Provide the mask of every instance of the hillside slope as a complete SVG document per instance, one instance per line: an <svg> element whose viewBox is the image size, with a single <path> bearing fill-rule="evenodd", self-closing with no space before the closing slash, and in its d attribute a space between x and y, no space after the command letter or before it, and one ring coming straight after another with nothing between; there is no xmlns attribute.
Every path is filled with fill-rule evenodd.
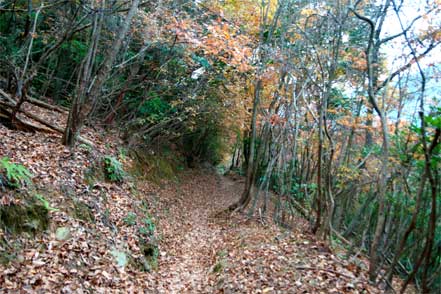
<svg viewBox="0 0 441 294"><path fill-rule="evenodd" d="M301 232L300 223L298 230L286 231L272 225L262 225L259 221L240 215L227 216L221 212L240 196L243 183L218 175L206 168L182 171L178 180L155 184L139 179L128 178L122 183L112 183L96 177L90 180L90 172L103 155L118 155L118 139L101 137L89 130L88 137L93 137L97 147L93 149L80 146L75 154L59 144L59 135L22 133L10 130L0 125L0 155L9 157L13 162L22 163L33 173L33 188L29 187L21 191L2 190L1 207L22 205L37 193L47 200L51 209L49 213L50 224L44 232L36 233L11 234L2 228L0 232L2 262L0 272L0 293L234 293L381 293L369 284L362 264L346 261L309 235ZM130 158L122 162L127 166L131 165ZM148 263L149 258L158 260Z"/></svg>

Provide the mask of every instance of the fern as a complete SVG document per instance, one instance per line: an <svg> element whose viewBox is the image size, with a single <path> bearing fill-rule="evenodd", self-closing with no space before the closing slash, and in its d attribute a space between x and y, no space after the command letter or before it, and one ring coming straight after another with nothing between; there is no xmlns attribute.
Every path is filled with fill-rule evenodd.
<svg viewBox="0 0 441 294"><path fill-rule="evenodd" d="M50 205L49 201L48 201L42 196L38 194L36 194L34 195L36 199L37 199L42 203L46 210L51 211L59 211L59 209L52 207Z"/></svg>
<svg viewBox="0 0 441 294"><path fill-rule="evenodd" d="M121 162L116 159L115 157L109 156L105 156L104 159L104 167L106 176L110 181L115 182L122 182L124 179L125 175L125 171L123 170L123 166Z"/></svg>
<svg viewBox="0 0 441 294"><path fill-rule="evenodd" d="M32 183L31 179L33 175L24 165L12 163L8 157L3 157L0 161L0 172L3 172L5 174L7 181L7 185L13 188L18 188L24 184L31 185Z"/></svg>

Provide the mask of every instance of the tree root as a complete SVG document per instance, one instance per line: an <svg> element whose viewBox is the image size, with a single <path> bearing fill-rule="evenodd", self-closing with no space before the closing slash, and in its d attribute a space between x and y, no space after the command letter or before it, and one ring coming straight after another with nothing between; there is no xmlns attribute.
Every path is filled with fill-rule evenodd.
<svg viewBox="0 0 441 294"><path fill-rule="evenodd" d="M9 128L18 130L26 132L40 132L49 133L53 132L49 129L44 127L41 127L37 125L27 121L21 120L21 119L17 117L13 120L12 117L12 111L7 109L7 108L12 106L7 104L0 101L0 120L3 124Z"/></svg>
<svg viewBox="0 0 441 294"><path fill-rule="evenodd" d="M50 133L54 131L62 134L64 133L64 129L53 124L29 112L22 109L19 110L20 113L46 127L39 126L28 121L25 121L19 118L12 119L12 110L9 110L15 107L16 101L13 99L6 93L0 89L0 96L4 98L7 102L0 101L0 121L8 127L10 128L19 130L27 132L39 132ZM94 146L93 142L84 138L79 135L78 141L87 145ZM57 110L42 106L41 101L37 100L40 101L34 105L51 110ZM43 104L50 105L43 102ZM37 101L35 98L33 101Z"/></svg>

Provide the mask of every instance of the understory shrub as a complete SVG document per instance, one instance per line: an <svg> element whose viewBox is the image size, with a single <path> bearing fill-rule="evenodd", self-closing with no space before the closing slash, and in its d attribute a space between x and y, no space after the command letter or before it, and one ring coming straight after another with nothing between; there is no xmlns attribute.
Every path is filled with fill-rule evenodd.
<svg viewBox="0 0 441 294"><path fill-rule="evenodd" d="M32 180L31 182L32 174L24 165L12 163L8 157L3 157L0 161L0 187L6 187L14 189L20 188L25 185L32 185Z"/></svg>
<svg viewBox="0 0 441 294"><path fill-rule="evenodd" d="M123 181L126 174L123 168L123 166L121 162L116 158L112 156L105 156L103 160L104 166L105 175L107 179L113 182L121 182Z"/></svg>

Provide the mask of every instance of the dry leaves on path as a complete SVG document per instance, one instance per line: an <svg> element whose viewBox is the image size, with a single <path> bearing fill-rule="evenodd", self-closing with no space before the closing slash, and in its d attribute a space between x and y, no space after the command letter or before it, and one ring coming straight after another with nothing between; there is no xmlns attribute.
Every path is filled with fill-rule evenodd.
<svg viewBox="0 0 441 294"><path fill-rule="evenodd" d="M182 172L178 181L165 182L158 186L140 179L137 183L130 181L121 184L98 181L91 186L86 183L85 172L100 156L118 153L118 139L111 137L102 137L88 130L88 137L98 144L94 150L79 147L74 155L59 143L61 138L55 134L33 134L11 131L0 125L0 156L8 156L15 162L24 164L35 176L33 180L37 190L44 192L50 206L58 209L50 213L51 223L46 232L32 236L20 235L14 237L0 230L1 250L9 256L11 262L0 265L0 293L246 293L378 293L382 292L367 283L366 272L357 265L346 261L330 252L326 247L311 236L300 231L287 232L273 225L263 226L256 221L238 213L229 217L218 213L223 211L241 195L243 183L218 175L208 170L189 170ZM142 247L139 241L139 226L127 224L129 212L137 221L148 213L156 225L159 245L158 258L158 269L151 272L144 272L135 261L142 257ZM75 215L75 203L83 205L91 213L85 220Z"/></svg>

